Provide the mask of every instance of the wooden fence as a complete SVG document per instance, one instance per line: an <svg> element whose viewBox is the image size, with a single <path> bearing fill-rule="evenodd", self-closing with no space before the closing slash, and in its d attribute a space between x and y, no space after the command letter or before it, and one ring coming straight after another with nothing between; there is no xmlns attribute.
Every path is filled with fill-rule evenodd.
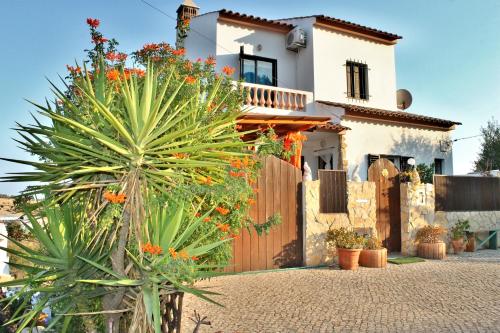
<svg viewBox="0 0 500 333"><path fill-rule="evenodd" d="M456 176L434 176L435 196L435 211L491 211L500 210L500 177Z"/></svg>
<svg viewBox="0 0 500 333"><path fill-rule="evenodd" d="M241 230L240 237L233 241L233 256L230 266L225 269L229 272L237 272L261 270L301 266L303 262L302 247L302 194L301 189L302 175L301 170L288 163L273 156L267 156L262 162L262 166L256 186L258 190L255 204L251 206L250 216L255 223L263 224L274 214L279 213L283 222L271 228L269 235L264 232L259 237L252 226L250 232L246 229Z"/></svg>
<svg viewBox="0 0 500 333"><path fill-rule="evenodd" d="M319 170L320 190L320 213L347 213L347 181L346 172L341 170Z"/></svg>

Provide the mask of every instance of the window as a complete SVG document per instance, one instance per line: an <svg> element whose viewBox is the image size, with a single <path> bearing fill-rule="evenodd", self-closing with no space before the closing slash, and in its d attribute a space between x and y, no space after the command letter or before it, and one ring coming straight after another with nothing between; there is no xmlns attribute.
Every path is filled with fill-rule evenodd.
<svg viewBox="0 0 500 333"><path fill-rule="evenodd" d="M365 100L369 100L368 79L368 66L365 64L348 61L346 63L347 93L347 97L352 98Z"/></svg>
<svg viewBox="0 0 500 333"><path fill-rule="evenodd" d="M318 169L327 169L327 163L320 155L318 158ZM330 156L329 163L329 170L333 169L333 156Z"/></svg>
<svg viewBox="0 0 500 333"><path fill-rule="evenodd" d="M244 81L250 83L262 84L263 85L277 86L277 59L266 58L247 54L244 53L243 45L240 49L240 78Z"/></svg>
<svg viewBox="0 0 500 333"><path fill-rule="evenodd" d="M443 174L443 164L444 160L442 159L437 158L435 159L434 160L434 173L439 175Z"/></svg>
<svg viewBox="0 0 500 333"><path fill-rule="evenodd" d="M389 160L390 161L401 171L406 171L410 170L410 166L408 164L408 160L413 157L406 156L394 155L380 155L368 154L368 167L370 167L372 163L373 163L380 158L384 158Z"/></svg>

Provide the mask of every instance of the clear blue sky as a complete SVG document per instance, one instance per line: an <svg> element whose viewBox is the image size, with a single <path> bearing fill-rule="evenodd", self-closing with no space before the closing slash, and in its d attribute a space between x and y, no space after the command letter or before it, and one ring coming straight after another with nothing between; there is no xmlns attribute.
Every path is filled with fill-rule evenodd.
<svg viewBox="0 0 500 333"><path fill-rule="evenodd" d="M404 37L397 46L397 87L411 90L415 101L409 111L463 122L454 133L455 138L478 134L480 126L493 116L500 119L500 0L427 0L411 1L389 0L352 0L306 1L301 0L245 1L195 0L203 12L225 8L268 18L276 18L316 14L328 15L399 34ZM101 30L106 36L118 38L122 51L130 52L149 42L165 41L173 43L175 22L144 4L139 0L93 0L79 1L57 0L13 0L0 2L0 42L0 62L2 66L0 73L0 157L29 158L11 139L16 133L10 129L18 122L28 123L33 109L24 99L42 102L45 96L50 96L49 86L44 76L56 81L58 74L66 75L65 65L83 58L83 49L90 46L85 19L91 16L102 20ZM479 147L478 138L456 142L454 149L454 173L470 172ZM173 17L181 0L147 0ZM0 193L15 194L24 185L1 183ZM21 170L19 166L0 161L0 174Z"/></svg>

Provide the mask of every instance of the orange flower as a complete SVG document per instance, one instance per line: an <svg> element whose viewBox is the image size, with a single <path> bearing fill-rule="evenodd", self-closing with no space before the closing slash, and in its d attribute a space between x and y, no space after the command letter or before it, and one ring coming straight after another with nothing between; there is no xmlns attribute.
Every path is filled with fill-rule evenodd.
<svg viewBox="0 0 500 333"><path fill-rule="evenodd" d="M151 44L146 44L144 45L142 50L145 51L155 51L159 49L160 47L159 45L154 43L149 43Z"/></svg>
<svg viewBox="0 0 500 333"><path fill-rule="evenodd" d="M195 215L195 217L200 217L201 215L200 211L199 213L198 211Z"/></svg>
<svg viewBox="0 0 500 333"><path fill-rule="evenodd" d="M185 153L174 153L173 156L178 159L184 159L188 157L189 156Z"/></svg>
<svg viewBox="0 0 500 333"><path fill-rule="evenodd" d="M216 61L214 57L213 56L209 56L205 61L206 66L207 65L212 66L216 64Z"/></svg>
<svg viewBox="0 0 500 333"><path fill-rule="evenodd" d="M111 69L113 70L109 70L106 74L106 77L111 81L115 81L119 79L120 75L120 72L116 69Z"/></svg>
<svg viewBox="0 0 500 333"><path fill-rule="evenodd" d="M208 185L211 185L212 183L212 178L209 176L208 176L204 179L204 183Z"/></svg>
<svg viewBox="0 0 500 333"><path fill-rule="evenodd" d="M185 69L189 71L191 71L193 68L193 64L188 60L187 60L184 66Z"/></svg>
<svg viewBox="0 0 500 333"><path fill-rule="evenodd" d="M214 209L217 211L222 215L226 215L229 214L230 210L222 207L218 207Z"/></svg>
<svg viewBox="0 0 500 333"><path fill-rule="evenodd" d="M86 21L89 26L95 29L96 28L98 27L100 23L99 19L87 18L87 20Z"/></svg>
<svg viewBox="0 0 500 333"><path fill-rule="evenodd" d="M251 199L248 199L248 203L249 205L253 205L257 202L252 198L249 198Z"/></svg>
<svg viewBox="0 0 500 333"><path fill-rule="evenodd" d="M231 177L236 177L234 178L238 177L238 172L232 171L233 170L229 171L229 173Z"/></svg>
<svg viewBox="0 0 500 333"><path fill-rule="evenodd" d="M145 73L145 71L141 69L133 69L132 72L139 77L144 77Z"/></svg>
<svg viewBox="0 0 500 333"><path fill-rule="evenodd" d="M231 162L231 166L237 169L241 169L241 166L242 164L240 159L236 159L238 160L232 160Z"/></svg>
<svg viewBox="0 0 500 333"><path fill-rule="evenodd" d="M180 48L180 49L173 50L172 53L172 54L177 56L181 56L185 55L186 52L184 48Z"/></svg>
<svg viewBox="0 0 500 333"><path fill-rule="evenodd" d="M196 78L192 76L187 76L185 79L186 83L189 84L194 84L196 82Z"/></svg>
<svg viewBox="0 0 500 333"><path fill-rule="evenodd" d="M78 66L74 67L72 66L66 65L68 71L72 73L73 74L80 74L81 72L81 68Z"/></svg>
<svg viewBox="0 0 500 333"><path fill-rule="evenodd" d="M239 210L241 208L240 204L236 204L234 208L237 210Z"/></svg>
<svg viewBox="0 0 500 333"><path fill-rule="evenodd" d="M206 223L211 221L211 217L206 217L203 219L203 223L204 221Z"/></svg>
<svg viewBox="0 0 500 333"><path fill-rule="evenodd" d="M254 190L253 188L253 193L257 194L259 191L258 187L257 189L256 187Z"/></svg>
<svg viewBox="0 0 500 333"><path fill-rule="evenodd" d="M232 235L231 233L229 237L234 239L238 239L239 237L239 235L232 233Z"/></svg>
<svg viewBox="0 0 500 333"><path fill-rule="evenodd" d="M224 232L228 232L230 228L229 224L225 224L217 223L216 226L220 231Z"/></svg>
<svg viewBox="0 0 500 333"><path fill-rule="evenodd" d="M179 257L184 260L190 259L189 258L189 257L188 253L184 250L183 250L179 252Z"/></svg>
<svg viewBox="0 0 500 333"><path fill-rule="evenodd" d="M170 255L174 258L172 259L176 259L178 254L175 250L174 248L169 248L169 251Z"/></svg>
<svg viewBox="0 0 500 333"><path fill-rule="evenodd" d="M142 249L144 253L149 253L153 255L158 255L162 253L163 251L161 247L157 245L153 245L149 242L145 244Z"/></svg>
<svg viewBox="0 0 500 333"><path fill-rule="evenodd" d="M191 260L196 261L200 260L199 259L198 257L194 256L193 257L192 255Z"/></svg>
<svg viewBox="0 0 500 333"><path fill-rule="evenodd" d="M236 69L230 66L227 65L222 68L222 72L228 76L230 76L234 74L235 70Z"/></svg>

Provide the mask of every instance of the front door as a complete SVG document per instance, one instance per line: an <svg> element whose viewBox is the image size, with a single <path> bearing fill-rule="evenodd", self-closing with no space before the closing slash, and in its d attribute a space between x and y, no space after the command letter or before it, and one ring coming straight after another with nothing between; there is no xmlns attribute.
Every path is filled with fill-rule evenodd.
<svg viewBox="0 0 500 333"><path fill-rule="evenodd" d="M383 243L386 248L391 252L399 252L401 249L401 224L400 201L400 185L399 172L392 162L384 158L376 160L369 168L368 173L368 180L376 183L377 219L376 226L378 237Z"/></svg>

